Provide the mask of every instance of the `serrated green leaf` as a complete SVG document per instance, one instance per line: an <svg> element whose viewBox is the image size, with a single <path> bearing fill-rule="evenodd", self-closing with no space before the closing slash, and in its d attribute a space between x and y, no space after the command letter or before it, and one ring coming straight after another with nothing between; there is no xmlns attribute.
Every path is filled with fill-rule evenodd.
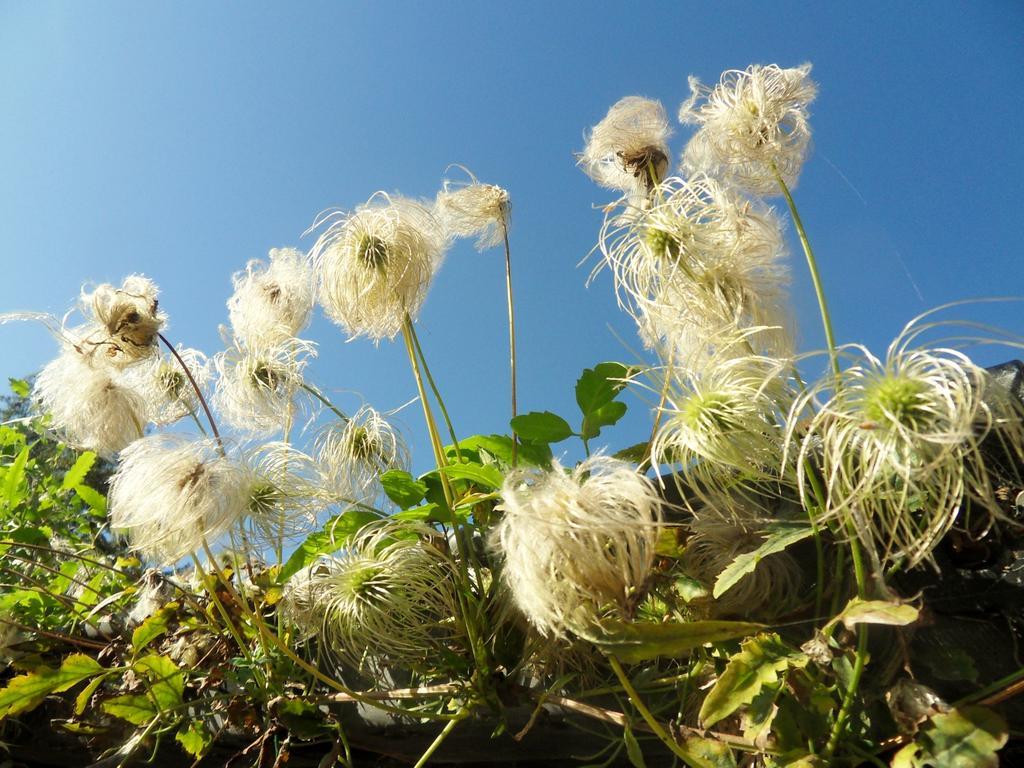
<svg viewBox="0 0 1024 768"><path fill-rule="evenodd" d="M182 726L178 731L175 738L186 752L193 757L198 758L204 753L211 742L211 737L202 726L201 723L193 721Z"/></svg>
<svg viewBox="0 0 1024 768"><path fill-rule="evenodd" d="M494 466L469 463L450 464L441 469L449 478L467 480L484 487L494 489L501 488L504 479L502 473Z"/></svg>
<svg viewBox="0 0 1024 768"><path fill-rule="evenodd" d="M662 623L606 621L587 632L577 631L579 635L598 646L602 651L627 663L637 663L660 657L674 658L685 655L694 649L710 643L747 636L763 628L761 624L744 622L710 620L680 623Z"/></svg>
<svg viewBox="0 0 1024 768"><path fill-rule="evenodd" d="M167 632L169 623L178 605L169 603L147 618L132 632L132 647L136 653L142 650L153 640Z"/></svg>
<svg viewBox="0 0 1024 768"><path fill-rule="evenodd" d="M150 698L144 695L122 695L102 702L101 706L104 711L111 715L122 719L135 725L142 725L148 723L159 714Z"/></svg>
<svg viewBox="0 0 1024 768"><path fill-rule="evenodd" d="M97 459L97 455L90 451L84 451L78 458L73 466L65 473L61 487L65 490L70 490L82 483Z"/></svg>
<svg viewBox="0 0 1024 768"><path fill-rule="evenodd" d="M768 524L765 529L765 538L762 544L754 551L737 556L717 577L713 590L713 597L717 599L736 584L745 576L753 571L762 559L772 554L782 551L789 546L813 535L813 531L807 523L779 523Z"/></svg>
<svg viewBox="0 0 1024 768"><path fill-rule="evenodd" d="M3 484L0 488L0 497L7 508L12 509L22 501L27 494L27 484L25 480L25 469L28 459L29 450L27 446L20 450L14 460L5 470Z"/></svg>
<svg viewBox="0 0 1024 768"><path fill-rule="evenodd" d="M704 700L699 715L700 720L704 727L708 727L730 715L742 706L750 704L765 685L773 684L779 680L779 674L790 667L804 667L808 660L804 653L788 648L775 633L765 633L748 639L741 644L741 651L730 658L726 668Z"/></svg>
<svg viewBox="0 0 1024 768"><path fill-rule="evenodd" d="M309 535L304 542L298 546L280 570L277 577L278 583L283 584L294 575L315 561L318 556L336 551L353 535L369 522L381 519L379 515L369 510L356 508L348 510L328 520L322 530Z"/></svg>
<svg viewBox="0 0 1024 768"><path fill-rule="evenodd" d="M628 759L635 768L646 768L646 766L641 748L632 731L628 725L626 725L623 733L623 737Z"/></svg>
<svg viewBox="0 0 1024 768"><path fill-rule="evenodd" d="M510 422L512 428L522 440L545 444L556 443L571 437L574 433L568 422L558 415L548 411L532 412L516 416Z"/></svg>
<svg viewBox="0 0 1024 768"><path fill-rule="evenodd" d="M65 691L89 677L107 671L96 660L83 654L72 654L66 658L59 669L42 667L30 673L13 678L4 689L0 690L0 720L10 715L16 714L34 709L50 694Z"/></svg>
<svg viewBox="0 0 1024 768"><path fill-rule="evenodd" d="M134 662L134 669L146 676L150 684L149 691L159 710L174 708L182 703L184 691L184 677L181 671L173 661L165 656L150 654Z"/></svg>
<svg viewBox="0 0 1024 768"><path fill-rule="evenodd" d="M390 470L380 475L379 479L383 488L389 498L402 509L412 507L422 501L428 490L427 483L412 477L409 473L402 470Z"/></svg>
<svg viewBox="0 0 1024 768"><path fill-rule="evenodd" d="M77 496L91 508L95 512L97 516L106 516L107 506L106 497L89 486L84 484L80 484L74 489Z"/></svg>

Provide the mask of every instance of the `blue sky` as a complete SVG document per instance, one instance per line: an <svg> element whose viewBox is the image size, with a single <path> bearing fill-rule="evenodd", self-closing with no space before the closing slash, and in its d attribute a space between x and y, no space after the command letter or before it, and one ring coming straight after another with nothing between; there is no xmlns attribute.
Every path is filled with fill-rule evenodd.
<svg viewBox="0 0 1024 768"><path fill-rule="evenodd" d="M691 73L710 83L725 69L770 62L790 67L811 60L821 90L812 115L815 148L795 195L819 257L839 341L862 341L879 351L918 312L957 299L1021 294L1023 142L1024 7L1018 3L494 3L29 3L0 1L0 310L66 311L84 281L115 282L136 271L159 282L172 338L215 354L232 272L276 246L311 246L301 234L324 207L354 207L379 189L432 198L449 163L459 162L512 192L512 247L520 319L520 408L574 414L572 386L581 369L607 359L635 362L640 347L629 319L616 310L608 275L586 288L587 266L577 267L596 242L601 205L611 199L573 166L584 133L618 98L635 93L662 100L674 115ZM499 251L478 254L466 241L453 248L420 316L421 340L460 433L504 431L507 425L503 266ZM416 394L402 345L346 340L319 312L306 336L321 344L309 377L350 410L364 401L390 410ZM38 369L58 347L39 326L0 326L0 376L21 376ZM805 267L794 242L793 291L804 350L823 343ZM1021 333L1021 304L988 305L963 312ZM644 402L633 398L633 418L606 434L616 446L629 445L645 436ZM430 460L416 408L401 414L423 469ZM679 125L672 146L681 149L689 130ZM998 349L982 363L1009 357Z"/></svg>

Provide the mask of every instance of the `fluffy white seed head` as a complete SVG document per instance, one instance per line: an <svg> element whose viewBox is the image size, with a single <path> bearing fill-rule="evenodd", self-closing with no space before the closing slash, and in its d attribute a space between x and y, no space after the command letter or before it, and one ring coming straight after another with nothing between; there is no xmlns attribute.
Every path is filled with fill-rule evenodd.
<svg viewBox="0 0 1024 768"><path fill-rule="evenodd" d="M911 567L927 559L942 536L956 524L964 499L998 516L1001 512L984 452L979 449L984 438L998 430L997 439L1019 459L1024 439L1020 413L999 413L1000 397L988 398L989 375L956 349L917 349L907 346L916 333L909 325L881 361L859 346L845 350L858 358L844 370L839 388L822 381L794 404L794 414L823 399L802 437L797 463L808 504L815 504L809 471L817 471L826 499L825 518L839 520L872 547L881 564ZM802 425L792 418L789 433L794 442Z"/></svg>
<svg viewBox="0 0 1024 768"><path fill-rule="evenodd" d="M817 88L809 76L811 64L785 69L773 64L767 66L753 65L742 71L732 70L723 73L718 85L712 89L705 88L694 78L690 78L691 98L681 106L679 117L681 122L700 126L685 150L684 163L690 173L704 171L728 180L760 195L776 195L781 193L773 167L791 188L795 185L809 148L811 135L807 109L816 96Z"/></svg>
<svg viewBox="0 0 1024 768"><path fill-rule="evenodd" d="M133 549L163 565L171 565L190 553L201 550L204 541L212 543L239 522L249 510L254 479L252 471L242 462L223 456L216 441L163 433L138 440L122 453L120 466L110 481L109 506L112 529L126 531Z"/></svg>
<svg viewBox="0 0 1024 768"><path fill-rule="evenodd" d="M670 151L667 143L671 130L666 113L660 102L636 96L630 96L622 99L612 106L605 117L590 131L584 151L579 155L578 163L587 174L601 186L629 193L649 191L653 186L651 170L659 181L664 178L670 165Z"/></svg>
<svg viewBox="0 0 1024 768"><path fill-rule="evenodd" d="M707 365L687 373L672 369L667 386L661 385L666 394L660 425L652 444L653 460L679 466L678 472L697 497L723 492L727 488L774 480L788 474L782 463L785 416L794 397L787 383L785 362L771 358L752 356L735 356L727 347L720 356L712 357Z"/></svg>
<svg viewBox="0 0 1024 768"><path fill-rule="evenodd" d="M318 513L325 508L329 500L321 485L319 469L315 461L302 451L283 441L263 443L245 453L245 462L251 467L253 476L248 513L245 521L248 531L247 540L251 543L273 545L280 537L291 540L308 535L316 528Z"/></svg>
<svg viewBox="0 0 1024 768"><path fill-rule="evenodd" d="M312 343L293 338L273 346L243 346L236 343L215 357L213 363L218 376L214 400L215 407L227 423L235 428L256 435L268 435L282 428L293 415L293 401L303 382L302 373L310 356L316 353Z"/></svg>
<svg viewBox="0 0 1024 768"><path fill-rule="evenodd" d="M320 469L324 491L336 501L368 503L378 495L380 474L395 469L408 471L410 464L410 453L402 436L377 410L364 405L344 424L335 422L327 426L317 437L315 455Z"/></svg>
<svg viewBox="0 0 1024 768"><path fill-rule="evenodd" d="M89 319L91 328L84 338L83 344L95 347L97 354L102 355L115 365L124 366L156 355L159 341L158 334L166 321L166 316L158 310L158 288L152 281L142 275L132 275L125 279L119 288L105 283L91 290L82 290L80 302L83 314Z"/></svg>
<svg viewBox="0 0 1024 768"><path fill-rule="evenodd" d="M249 262L244 272L238 272L233 276L234 292L227 303L231 325L235 337L248 344L271 346L281 343L298 334L309 322L313 304L313 271L311 262L303 253L293 248L270 249L268 265L256 259Z"/></svg>
<svg viewBox="0 0 1024 768"><path fill-rule="evenodd" d="M660 193L647 209L627 218L608 213L598 242L606 264L612 268L620 304L635 317L646 340L652 347L664 342L677 349L676 360L688 357L701 348L704 339L742 331L756 351L785 356L793 349L787 294L789 278L780 223L771 210L753 204L713 178L699 174L690 180L671 178L659 186Z"/></svg>
<svg viewBox="0 0 1024 768"><path fill-rule="evenodd" d="M611 607L627 614L630 603L644 584L652 564L661 517L661 502L651 482L624 462L597 455L583 462L568 475L556 461L550 471L524 470L507 475L502 492L502 520L492 531L490 545L503 560L502 578L516 605L542 635L559 636L588 627Z"/></svg>
<svg viewBox="0 0 1024 768"><path fill-rule="evenodd" d="M468 182L458 182L446 179L442 191L438 193L435 203L435 213L449 237L477 237L476 248L481 251L502 244L510 223L511 204L508 192L499 186L481 183L470 173Z"/></svg>
<svg viewBox="0 0 1024 768"><path fill-rule="evenodd" d="M316 613L322 616L326 644L329 650L353 667L366 669L390 665L415 668L433 661L439 650L458 636L455 621L457 603L453 564L435 544L436 531L391 521L365 527L351 542L343 554L324 560L326 568L310 577Z"/></svg>
<svg viewBox="0 0 1024 768"><path fill-rule="evenodd" d="M52 416L51 427L75 448L91 450L108 459L144 434L143 429L148 420L146 404L143 398L130 384L117 368L106 365L104 359L99 359L72 346L66 346L57 358L46 365L35 380L32 396L39 410Z"/></svg>
<svg viewBox="0 0 1024 768"><path fill-rule="evenodd" d="M199 399L188 377L175 357L164 353L126 371L126 377L147 403L149 420L159 426L169 425L200 409ZM176 350L202 391L211 379L210 362L202 352L179 345Z"/></svg>
<svg viewBox="0 0 1024 768"><path fill-rule="evenodd" d="M442 261L447 242L442 227L431 211L420 202L379 192L351 213L329 215L313 225L330 222L312 250L317 275L319 300L328 316L346 330L352 338L365 335L376 341L393 337L401 330L406 314L415 317L424 301L432 278Z"/></svg>

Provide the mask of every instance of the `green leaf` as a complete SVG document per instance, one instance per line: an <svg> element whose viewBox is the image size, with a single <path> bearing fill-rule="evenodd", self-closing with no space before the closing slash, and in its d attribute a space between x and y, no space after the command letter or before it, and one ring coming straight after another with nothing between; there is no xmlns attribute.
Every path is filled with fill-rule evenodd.
<svg viewBox="0 0 1024 768"><path fill-rule="evenodd" d="M635 464L639 464L650 458L650 444L647 440L620 450L614 453L612 457Z"/></svg>
<svg viewBox="0 0 1024 768"><path fill-rule="evenodd" d="M515 416L510 423L512 428L521 440L545 444L556 443L571 437L574 433L568 422L560 416L548 411L532 412Z"/></svg>
<svg viewBox="0 0 1024 768"><path fill-rule="evenodd" d="M87 678L107 671L96 660L83 654L72 654L65 659L60 668L54 669L42 667L30 673L13 678L4 689L0 690L0 720L10 715L16 714L34 709L50 694L65 691Z"/></svg>
<svg viewBox="0 0 1024 768"><path fill-rule="evenodd" d="M96 675L75 698L74 712L77 716L83 714L93 695L106 678L106 675Z"/></svg>
<svg viewBox="0 0 1024 768"><path fill-rule="evenodd" d="M12 464L7 467L4 476L3 486L0 490L1 498L7 508L12 509L22 501L27 494L27 485L25 481L25 471L29 450L27 446L19 451Z"/></svg>
<svg viewBox="0 0 1024 768"><path fill-rule="evenodd" d="M390 470L380 475L379 479L386 494L395 504L404 509L418 504L425 496L428 489L427 484L412 477L409 473L402 470Z"/></svg>
<svg viewBox="0 0 1024 768"><path fill-rule="evenodd" d="M441 469L451 478L467 480L484 487L494 489L502 488L503 476L499 469L492 465L485 465L469 463L447 465Z"/></svg>
<svg viewBox="0 0 1024 768"><path fill-rule="evenodd" d="M858 624L877 624L895 626L905 626L913 623L918 619L919 613L917 609L910 605L903 603L878 600L867 601L856 597L851 599L841 613L832 619L826 626L825 631L840 621L849 629Z"/></svg>
<svg viewBox="0 0 1024 768"><path fill-rule="evenodd" d="M109 699L101 703L102 709L109 714L127 721L135 725L142 725L148 723L159 714L150 698L144 695L125 695Z"/></svg>
<svg viewBox="0 0 1024 768"><path fill-rule="evenodd" d="M428 503L408 509L392 515L390 519L429 523L434 522L448 524L452 524L460 519L464 519L465 515L458 516L446 507L433 502Z"/></svg>
<svg viewBox="0 0 1024 768"><path fill-rule="evenodd" d="M1008 735L1006 724L998 715L982 707L964 706L947 712L934 715L928 724L919 732L915 741L901 749L894 757L892 764L893 768L922 768L927 765L936 768L997 768L999 761L996 752L1007 743Z"/></svg>
<svg viewBox="0 0 1024 768"><path fill-rule="evenodd" d="M585 417L611 402L625 386L625 381L630 375L630 368L618 362L604 362L597 365L592 369L585 369L582 373L575 386L575 393L577 404Z"/></svg>
<svg viewBox="0 0 1024 768"><path fill-rule="evenodd" d="M512 466L512 438L505 435L476 435L460 440L460 447L465 451L470 450L478 452L485 451L506 466ZM547 444L541 443L520 443L517 449L517 461L521 464L525 463L536 466L549 467L553 455ZM450 456L454 456L454 449L449 449Z"/></svg>
<svg viewBox="0 0 1024 768"><path fill-rule="evenodd" d="M576 633L598 646L602 651L627 663L636 663L660 657L680 657L698 647L714 642L747 636L763 628L761 624L743 622L710 620L680 623L660 623L607 621L597 625L592 633Z"/></svg>
<svg viewBox="0 0 1024 768"><path fill-rule="evenodd" d="M620 401L613 401L593 411L584 418L581 433L584 438L589 440L599 436L602 427L611 426L618 422L627 411L627 405Z"/></svg>
<svg viewBox="0 0 1024 768"><path fill-rule="evenodd" d="M175 738L181 745L186 752L193 757L198 758L203 754L211 742L211 738L200 722L194 721L182 726L177 733Z"/></svg>
<svg viewBox="0 0 1024 768"><path fill-rule="evenodd" d="M730 658L726 668L704 700L699 715L700 720L704 727L708 727L730 715L742 706L750 704L764 686L776 683L779 679L779 674L790 667L804 667L808 660L805 655L786 646L775 633L765 633L748 639L741 644L741 651Z"/></svg>
<svg viewBox="0 0 1024 768"><path fill-rule="evenodd" d="M292 554L281 569L277 578L278 583L283 584L295 574L312 563L321 555L336 551L353 535L368 523L380 519L378 514L366 509L354 508L334 517L326 522L323 529L310 535Z"/></svg>
<svg viewBox="0 0 1024 768"><path fill-rule="evenodd" d="M25 398L29 397L31 388L28 382L21 379L9 378L10 389L14 395L21 398Z"/></svg>
<svg viewBox="0 0 1024 768"><path fill-rule="evenodd" d="M737 556L717 577L713 590L713 597L717 599L736 584L745 576L753 571L762 559L772 554L782 551L789 546L813 535L813 531L808 524L781 522L766 525L766 535L763 543L754 551Z"/></svg>
<svg viewBox="0 0 1024 768"><path fill-rule="evenodd" d="M74 489L76 494L99 516L105 516L107 508L106 497L87 485L83 484L79 484Z"/></svg>
<svg viewBox="0 0 1024 768"><path fill-rule="evenodd" d="M136 671L145 674L150 683L150 692L159 710L174 708L182 703L184 691L184 677L181 671L172 660L164 656L150 654L135 662L134 667Z"/></svg>
<svg viewBox="0 0 1024 768"><path fill-rule="evenodd" d="M83 482L87 474L94 464L97 458L96 454L90 451L84 451L78 458L75 463L65 474L61 485L62 489L67 490L74 488Z"/></svg>
<svg viewBox="0 0 1024 768"><path fill-rule="evenodd" d="M635 768L647 768L644 760L642 751L638 742L627 723L624 729L623 737L628 759Z"/></svg>
<svg viewBox="0 0 1024 768"><path fill-rule="evenodd" d="M168 625L178 606L175 602L166 605L143 621L132 633L132 647L136 653L145 648L148 644L168 631Z"/></svg>

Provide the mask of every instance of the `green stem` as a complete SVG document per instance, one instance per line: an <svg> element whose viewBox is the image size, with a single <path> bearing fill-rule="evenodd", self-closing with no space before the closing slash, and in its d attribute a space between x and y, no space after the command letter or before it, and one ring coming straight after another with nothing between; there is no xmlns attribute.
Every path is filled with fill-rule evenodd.
<svg viewBox="0 0 1024 768"><path fill-rule="evenodd" d="M425 751L413 767L414 768L421 768L428 762L430 758L459 723L463 719L470 714L468 710L464 708L452 719L447 722L443 729Z"/></svg>
<svg viewBox="0 0 1024 768"><path fill-rule="evenodd" d="M609 663L619 680L630 701L655 735L678 757L688 766L698 766L688 751L681 745L668 733L645 705L615 656L607 656Z"/></svg>
<svg viewBox="0 0 1024 768"><path fill-rule="evenodd" d="M786 201L805 255L810 272L820 311L831 364L838 387L840 374L840 370L834 334L826 298L815 257L796 206L789 189L774 163L771 163L771 169Z"/></svg>
<svg viewBox="0 0 1024 768"><path fill-rule="evenodd" d="M302 381L300 387L318 400L336 415L344 423L349 422L349 417L334 405L333 403L314 387Z"/></svg>
<svg viewBox="0 0 1024 768"><path fill-rule="evenodd" d="M407 313L403 322L403 336L422 407L427 428L446 501L449 507L452 508L454 499L448 478L443 470L447 463L434 418L427 398L423 380L413 342L414 333L411 320Z"/></svg>
<svg viewBox="0 0 1024 768"><path fill-rule="evenodd" d="M511 414L513 420L517 415L517 364L515 322L511 268L510 249L507 222L503 219L501 223L503 236L505 255L506 288L509 332L510 366ZM518 446L518 438L513 429L512 434L512 467L517 466Z"/></svg>
<svg viewBox="0 0 1024 768"><path fill-rule="evenodd" d="M461 463L462 458L457 438L449 414L431 373L414 327L410 320L408 327L410 331L410 335L421 366L431 390L440 409L457 456L457 460Z"/></svg>

